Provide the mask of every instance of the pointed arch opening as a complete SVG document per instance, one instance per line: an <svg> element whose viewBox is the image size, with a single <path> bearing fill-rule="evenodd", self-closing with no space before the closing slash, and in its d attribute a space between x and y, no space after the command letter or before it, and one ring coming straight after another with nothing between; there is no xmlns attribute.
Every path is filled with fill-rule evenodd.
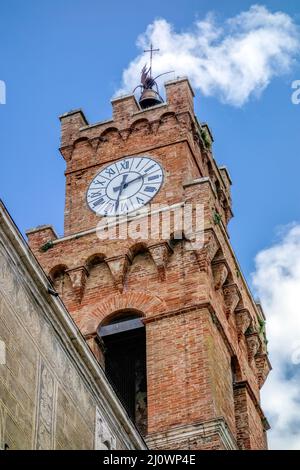
<svg viewBox="0 0 300 470"><path fill-rule="evenodd" d="M125 310L109 316L104 323L99 326L97 333L104 345L105 370L107 376L128 413L142 434L146 435L147 427L147 382L146 359L146 338L145 327L140 313L133 310Z"/></svg>

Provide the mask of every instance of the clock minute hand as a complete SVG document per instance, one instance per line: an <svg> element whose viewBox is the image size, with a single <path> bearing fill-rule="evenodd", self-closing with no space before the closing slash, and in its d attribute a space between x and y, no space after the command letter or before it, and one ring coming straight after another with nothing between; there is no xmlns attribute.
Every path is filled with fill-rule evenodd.
<svg viewBox="0 0 300 470"><path fill-rule="evenodd" d="M127 188L130 184L136 181L137 181L142 178L142 175L139 175L139 176L132 180L127 182L127 183L124 184L122 189L123 189ZM116 192L121 188L121 184L120 186L113 188L114 192Z"/></svg>

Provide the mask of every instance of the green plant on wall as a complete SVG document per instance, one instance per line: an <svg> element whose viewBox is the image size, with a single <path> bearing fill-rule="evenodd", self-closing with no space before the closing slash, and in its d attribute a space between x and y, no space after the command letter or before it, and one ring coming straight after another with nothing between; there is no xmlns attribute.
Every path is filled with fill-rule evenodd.
<svg viewBox="0 0 300 470"><path fill-rule="evenodd" d="M43 245L41 246L40 251L45 252L46 252L53 247L53 241L49 241L47 242Z"/></svg>
<svg viewBox="0 0 300 470"><path fill-rule="evenodd" d="M267 344L266 331L265 325L265 321L263 319L259 318L258 317L259 327L259 334L262 334L264 338L265 344Z"/></svg>
<svg viewBox="0 0 300 470"><path fill-rule="evenodd" d="M222 219L220 214L216 211L215 211L213 215L213 219L215 224L218 225L221 223Z"/></svg>
<svg viewBox="0 0 300 470"><path fill-rule="evenodd" d="M202 128L200 132L201 137L204 144L206 148L210 149L211 147L211 141L208 133L206 129Z"/></svg>

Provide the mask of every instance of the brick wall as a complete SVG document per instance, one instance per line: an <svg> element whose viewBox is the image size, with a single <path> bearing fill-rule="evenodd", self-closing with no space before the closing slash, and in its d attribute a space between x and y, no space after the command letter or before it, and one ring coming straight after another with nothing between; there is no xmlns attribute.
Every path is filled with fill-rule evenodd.
<svg viewBox="0 0 300 470"><path fill-rule="evenodd" d="M177 448L187 442L194 448L235 448L237 442L240 448L261 448L264 444L266 423L259 404L259 393L270 367L267 356L264 336L261 329L262 313L253 300L239 267L228 238L227 225L231 217L230 178L226 169L217 167L209 143L210 136L208 126L200 125L194 115L192 91L187 79L170 82L166 85L167 102L151 109L140 111L133 95L113 100L113 119L90 126L85 122L81 111L62 116L62 154L66 161L66 187L65 238L58 239L48 226L28 232L29 244L45 270L49 275L75 321L86 338L95 338L98 326L107 318L117 312L135 310L144 318L147 336L148 428L149 442L156 447L171 446ZM90 181L103 166L124 156L149 154L164 166L165 182L153 202L165 205L190 202L202 204L204 209L204 245L191 251L187 240L176 242L171 238L153 237L140 243L130 238L122 240L100 240L94 230L100 219L86 206L85 195ZM239 371L238 383L246 383L249 391L247 401L240 406L238 393L234 393L231 365L234 357ZM213 422L215 425L208 424L209 440L194 436L191 441L180 438L190 424ZM165 437L175 429L182 430L173 437ZM220 419L226 423L219 428ZM146 215L141 224L147 224Z"/></svg>

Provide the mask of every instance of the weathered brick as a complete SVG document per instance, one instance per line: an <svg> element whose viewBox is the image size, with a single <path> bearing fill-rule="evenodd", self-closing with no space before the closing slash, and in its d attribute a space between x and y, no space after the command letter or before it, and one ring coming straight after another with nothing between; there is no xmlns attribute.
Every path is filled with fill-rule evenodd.
<svg viewBox="0 0 300 470"><path fill-rule="evenodd" d="M252 298L230 245L226 227L231 217L230 178L226 169L217 167L208 143L208 126L200 126L194 115L192 90L187 79L179 79L166 84L167 103L141 111L133 95L113 100L113 119L93 125L88 125L81 111L61 116L62 127L61 152L66 162L65 238L58 239L48 226L28 233L29 243L79 327L96 354L94 339L99 325L117 312L133 310L143 315L146 328L148 403L148 437L150 445L156 448L226 449L223 433L228 431L233 447L259 449L266 447L265 422L259 404L259 389L268 370L263 336L260 329L261 314ZM93 231L100 219L86 205L86 191L91 181L102 167L125 156L146 154L155 158L164 168L164 183L153 202L168 205L190 201L204 206L204 247L189 251L185 240L175 242L159 237L145 240L141 246L133 239L100 240ZM184 429L200 423L210 432L209 436L184 438ZM85 268L86 274L79 297L69 272ZM249 361L249 342L246 335L256 333L259 343L257 360ZM249 329L241 332L240 310L249 312ZM246 383L247 390L237 386ZM103 362L103 356L98 353L98 359ZM221 418L226 424L218 424Z"/></svg>

